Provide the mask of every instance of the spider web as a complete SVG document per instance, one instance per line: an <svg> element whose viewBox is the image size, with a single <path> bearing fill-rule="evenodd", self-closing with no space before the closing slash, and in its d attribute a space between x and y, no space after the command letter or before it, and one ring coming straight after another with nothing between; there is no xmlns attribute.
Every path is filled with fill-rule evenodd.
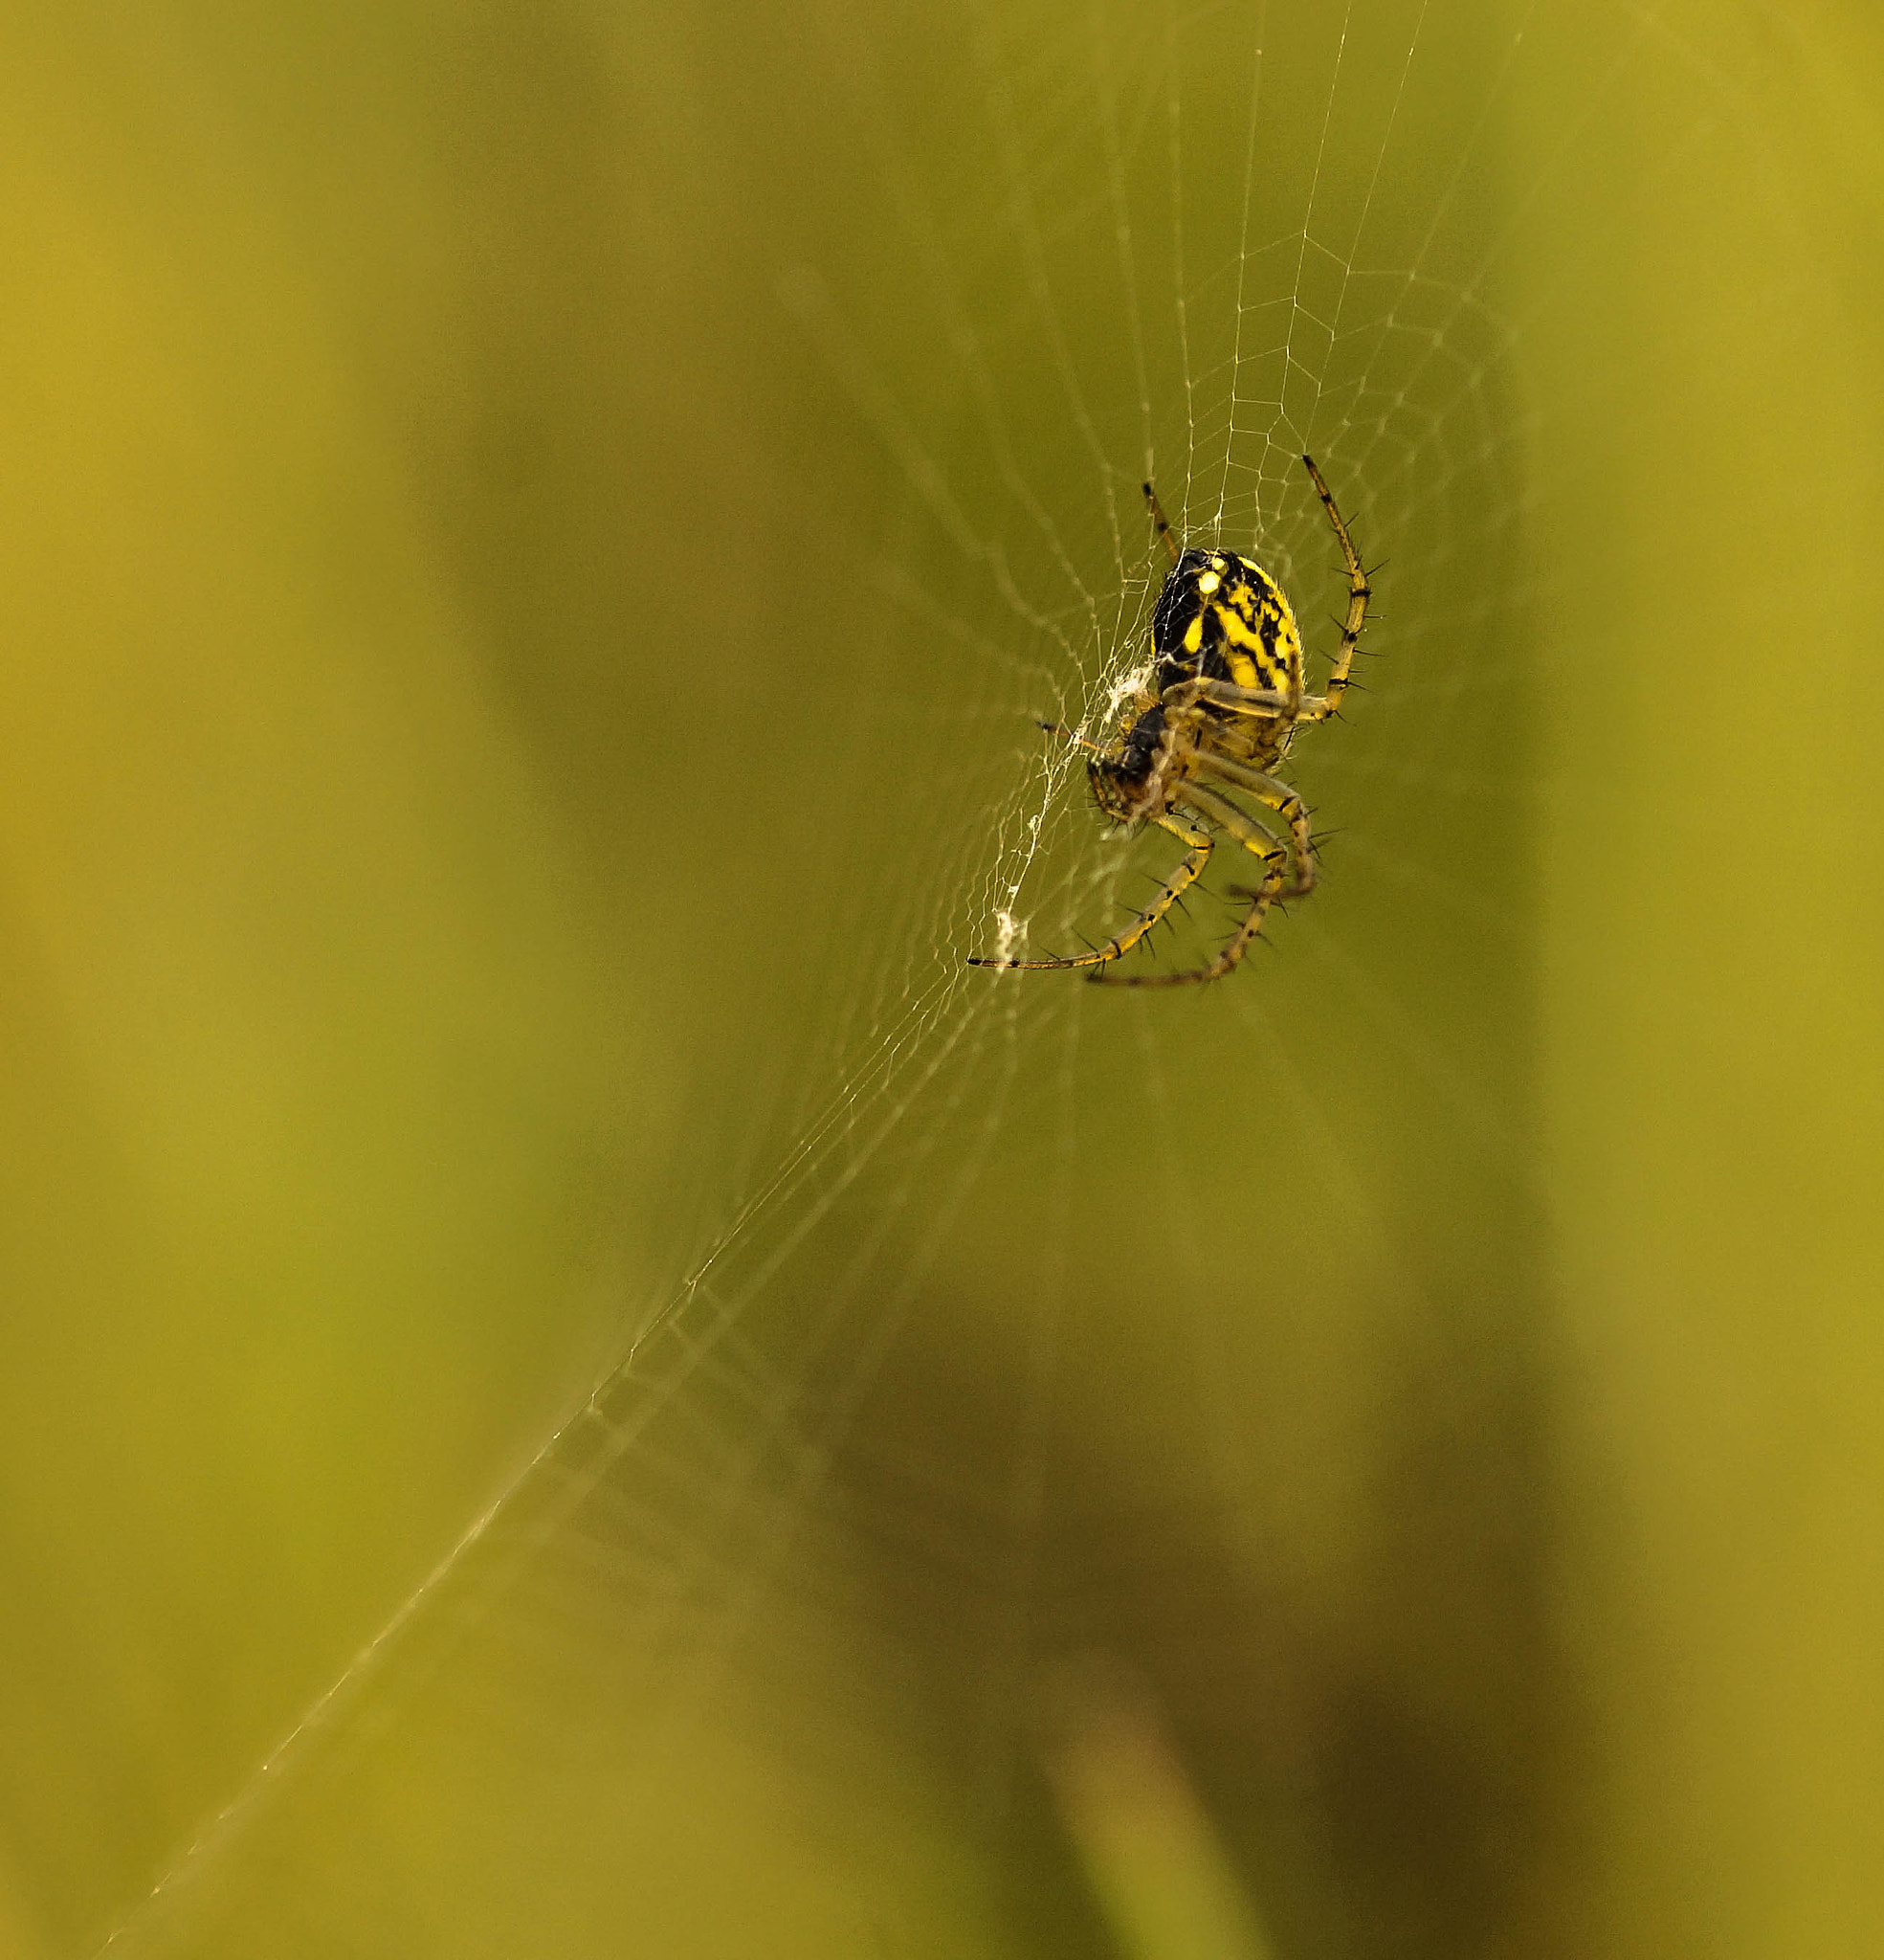
<svg viewBox="0 0 1884 1960"><path fill-rule="evenodd" d="M1205 1877L1166 1886L1225 1952L1488 1952L1520 1941L1566 1685L1547 1624L1529 1041L1534 685L1543 660L1528 524L1528 323L1588 271L1513 263L1603 127L1611 77L1664 51L1641 11L1355 0L1348 7L1107 6L698 20L662 50L601 14L573 30L605 68L649 59L700 116L688 167L635 153L698 256L727 268L694 293L732 378L718 416L750 423L752 491L678 480L664 535L701 539L670 573L739 605L706 743L726 758L712 789L648 758L647 806L685 805L675 847L723 822L711 910L672 957L698 1060L612 1357L396 1611L153 1872L105 1949L144 1952L1164 1952L1131 1847L1164 1831ZM966 968L971 955L1102 939L1170 867L1171 839L1108 835L1046 717L1105 740L1139 670L1159 575L1139 485L1150 478L1180 533L1249 550L1285 586L1319 663L1338 641L1339 553L1301 467L1319 460L1376 577L1376 609L1343 720L1304 733L1291 763L1325 838L1323 882L1221 988L1144 996ZM1240 909L1228 852L1146 959L1188 965L1227 936ZM646 702L700 619L675 598L636 673ZM1670 119L1667 157L1708 126L1706 104ZM712 553L743 519L737 576Z"/></svg>

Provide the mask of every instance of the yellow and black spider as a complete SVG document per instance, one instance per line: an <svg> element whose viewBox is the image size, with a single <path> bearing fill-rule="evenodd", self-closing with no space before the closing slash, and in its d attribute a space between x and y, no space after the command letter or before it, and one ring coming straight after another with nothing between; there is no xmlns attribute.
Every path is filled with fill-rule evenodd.
<svg viewBox="0 0 1884 1960"><path fill-rule="evenodd" d="M1093 968L1092 980L1119 986L1153 987L1208 982L1230 972L1258 933L1273 902L1305 895L1316 882L1315 849L1308 811L1297 792L1271 773L1285 759L1297 727L1328 719L1341 703L1371 592L1346 525L1312 457L1302 460L1340 542L1348 579L1350 600L1324 694L1304 694L1302 640L1294 613L1280 587L1254 561L1230 550L1197 547L1181 550L1149 482L1142 487L1156 530L1173 558L1151 623L1156 666L1111 747L1101 747L1056 723L1041 726L1089 751L1088 777L1100 811L1121 824L1155 823L1186 845L1186 856L1133 924L1089 952L1068 958L970 960L970 965L1012 971ZM1263 876L1233 936L1207 965L1182 972L1117 975L1106 969L1146 937L1203 873L1214 848L1213 831L1224 832L1263 861ZM1236 791L1275 813L1288 827L1288 844L1230 798Z"/></svg>

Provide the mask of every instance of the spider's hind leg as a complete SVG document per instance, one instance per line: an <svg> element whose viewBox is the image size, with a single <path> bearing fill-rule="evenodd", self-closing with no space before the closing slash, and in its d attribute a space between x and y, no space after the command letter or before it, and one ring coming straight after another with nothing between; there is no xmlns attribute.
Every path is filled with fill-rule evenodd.
<svg viewBox="0 0 1884 1960"><path fill-rule="evenodd" d="M1348 529L1322 477L1311 456L1301 457L1341 545L1349 584L1349 599L1341 643L1322 695L1305 698L1297 717L1302 724L1319 723L1338 712L1346 690L1358 642L1366 619L1371 589Z"/></svg>
<svg viewBox="0 0 1884 1960"><path fill-rule="evenodd" d="M1152 483L1148 479L1141 486L1156 534L1164 545L1174 567L1180 562L1182 553L1176 537L1164 514Z"/></svg>

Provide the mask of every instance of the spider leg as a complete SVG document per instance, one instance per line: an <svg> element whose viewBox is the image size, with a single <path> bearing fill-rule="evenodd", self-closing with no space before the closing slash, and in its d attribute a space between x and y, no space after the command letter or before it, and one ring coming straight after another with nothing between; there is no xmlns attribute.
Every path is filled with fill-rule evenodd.
<svg viewBox="0 0 1884 1960"><path fill-rule="evenodd" d="M1303 456L1303 461L1341 544L1349 583L1349 601L1341 639L1323 695L1307 697L1301 702L1297 719L1306 724L1318 723L1338 712L1347 685L1357 644L1365 621L1371 590L1348 529L1319 469L1311 457Z"/></svg>
<svg viewBox="0 0 1884 1960"><path fill-rule="evenodd" d="M1288 696L1277 691L1244 688L1226 680L1197 677L1174 683L1160 696L1161 702L1169 712L1186 709L1201 702L1233 713L1277 719L1291 719Z"/></svg>
<svg viewBox="0 0 1884 1960"><path fill-rule="evenodd" d="M1206 772L1253 796L1285 819L1290 829L1295 862L1293 879L1276 896L1286 899L1302 897L1312 890L1317 879L1309 812L1295 789L1245 763L1201 747L1191 757L1191 769Z"/></svg>
<svg viewBox="0 0 1884 1960"><path fill-rule="evenodd" d="M1176 537L1165 517L1151 482L1146 480L1141 487L1157 535L1166 547L1174 567L1180 562L1181 552Z"/></svg>
<svg viewBox="0 0 1884 1960"><path fill-rule="evenodd" d="M1106 966L1136 947L1164 918L1203 873L1214 847L1214 839L1201 828L1162 813L1150 819L1189 846L1186 855L1148 906L1126 927L1089 953L1072 957L1031 960L971 958L968 965L1004 970L1040 970Z"/></svg>
<svg viewBox="0 0 1884 1960"><path fill-rule="evenodd" d="M1065 724L1042 721L1037 724L1044 732L1060 737L1070 745L1083 749L1094 755L1104 758L1107 752L1100 745L1079 734Z"/></svg>
<svg viewBox="0 0 1884 1960"><path fill-rule="evenodd" d="M1252 894L1249 909L1232 937L1209 963L1201 968L1177 973L1117 975L1106 970L1089 976L1097 984L1122 987L1164 987L1210 982L1231 971L1260 931L1267 912L1282 886L1288 855L1277 838L1225 797L1202 785L1186 779L1176 788L1172 796L1220 827L1265 862L1265 874L1260 887Z"/></svg>

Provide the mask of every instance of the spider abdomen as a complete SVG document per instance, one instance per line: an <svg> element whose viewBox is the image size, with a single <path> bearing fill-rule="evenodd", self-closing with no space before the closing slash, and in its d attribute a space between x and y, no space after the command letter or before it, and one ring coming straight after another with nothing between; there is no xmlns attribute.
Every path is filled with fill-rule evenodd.
<svg viewBox="0 0 1884 1960"><path fill-rule="evenodd" d="M1293 612L1278 586L1258 565L1240 554L1219 549L1186 549L1165 580L1153 617L1153 644L1160 660L1156 683L1160 693L1187 679L1218 679L1245 688L1285 692L1293 663L1299 663L1302 643Z"/></svg>

